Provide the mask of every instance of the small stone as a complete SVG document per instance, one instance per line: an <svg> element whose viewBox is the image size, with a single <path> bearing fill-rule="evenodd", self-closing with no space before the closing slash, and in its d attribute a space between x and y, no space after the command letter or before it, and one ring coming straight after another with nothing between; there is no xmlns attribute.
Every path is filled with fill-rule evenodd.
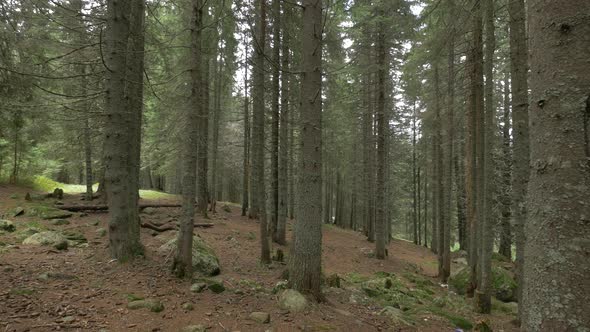
<svg viewBox="0 0 590 332"><path fill-rule="evenodd" d="M203 282L198 282L191 285L190 291L194 293L201 293L207 286L207 284Z"/></svg>
<svg viewBox="0 0 590 332"><path fill-rule="evenodd" d="M148 309L153 312L160 312L164 310L164 306L160 301L151 299L147 299L145 300L139 300L133 301L128 303L127 308L131 310L134 310L144 308Z"/></svg>
<svg viewBox="0 0 590 332"><path fill-rule="evenodd" d="M188 302L184 303L183 302L182 307L183 309L188 311L192 311L194 308L193 304Z"/></svg>
<svg viewBox="0 0 590 332"><path fill-rule="evenodd" d="M67 316L63 318L62 317L62 322L67 324L70 323L74 322L76 319L75 317L71 316Z"/></svg>
<svg viewBox="0 0 590 332"><path fill-rule="evenodd" d="M218 282L216 282L208 285L208 289L217 294L221 293L225 291L225 287L222 283Z"/></svg>
<svg viewBox="0 0 590 332"><path fill-rule="evenodd" d="M249 319L255 321L259 323L266 324L270 322L270 314L265 312L253 312L249 315Z"/></svg>
<svg viewBox="0 0 590 332"><path fill-rule="evenodd" d="M289 289L283 291L279 297L279 306L281 309L288 310L292 312L299 312L304 310L307 306L307 300L302 294L295 290Z"/></svg>
<svg viewBox="0 0 590 332"><path fill-rule="evenodd" d="M45 281L49 280L49 274L47 273L43 273L39 275L38 274L37 279L41 281Z"/></svg>
<svg viewBox="0 0 590 332"><path fill-rule="evenodd" d="M57 201L53 204L59 206L61 206L65 204L61 201Z"/></svg>
<svg viewBox="0 0 590 332"><path fill-rule="evenodd" d="M200 325L190 325L185 327L180 331L183 332L206 332L206 328L202 325L198 324Z"/></svg>
<svg viewBox="0 0 590 332"><path fill-rule="evenodd" d="M107 230L103 228L99 228L95 231L96 233L99 237L103 237L107 235Z"/></svg>
<svg viewBox="0 0 590 332"><path fill-rule="evenodd" d="M67 220L63 219L55 219L51 221L51 224L55 226L68 225L71 223Z"/></svg>
<svg viewBox="0 0 590 332"><path fill-rule="evenodd" d="M341 286L341 279L338 274L332 274L326 278L326 284L330 287L336 288L340 288Z"/></svg>

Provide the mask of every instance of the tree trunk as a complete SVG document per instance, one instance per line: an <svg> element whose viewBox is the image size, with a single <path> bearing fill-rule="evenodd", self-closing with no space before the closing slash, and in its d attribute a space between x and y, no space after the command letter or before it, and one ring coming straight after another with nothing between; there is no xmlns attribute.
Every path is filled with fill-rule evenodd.
<svg viewBox="0 0 590 332"><path fill-rule="evenodd" d="M252 217L260 220L261 256L262 263L270 263L270 247L268 233L265 197L264 153L265 135L265 129L264 122L265 114L264 91L265 80L264 69L264 50L266 35L266 0L257 0L259 10L259 14L255 34L256 37L254 41L255 47L253 93L253 135L252 148L253 152L252 173L253 173L252 186L253 197L252 204Z"/></svg>
<svg viewBox="0 0 590 332"><path fill-rule="evenodd" d="M511 168L512 164L511 141L510 133L511 129L510 120L510 98L509 73L505 71L504 84L504 95L502 137L503 141L502 152L502 188L500 196L501 222L501 229L499 249L499 253L510 260L512 260L512 254L511 207Z"/></svg>
<svg viewBox="0 0 590 332"><path fill-rule="evenodd" d="M249 108L248 87L248 50L247 47L245 51L244 72L244 103L243 110L244 130L243 165L242 194L242 216L246 216L249 208L249 201L250 197L249 193L250 187L250 120Z"/></svg>
<svg viewBox="0 0 590 332"><path fill-rule="evenodd" d="M128 111L128 107L136 107L133 103L127 103L129 97L137 102L143 102L137 96L127 95L125 91L135 89L126 85L129 80L136 77L131 71L138 69L135 63L128 63L128 51L130 50L129 37L136 38L135 33L143 33L138 29L139 23L133 25L134 35L130 31L130 24L133 20L132 10L137 10L140 4L143 8L142 0L123 2L115 0L108 0L107 5L107 31L105 35L106 49L106 63L109 69L107 73L105 110L107 119L105 145L105 181L111 218L109 222L109 236L110 250L112 257L120 261L127 261L142 253L143 249L140 242L140 237L138 211L138 193L134 186L138 174L133 174L135 167L128 167L134 163L134 152L130 150L136 145L134 133L137 119L136 113Z"/></svg>
<svg viewBox="0 0 590 332"><path fill-rule="evenodd" d="M530 116L530 155L532 166L528 188L527 205L528 217L525 228L526 239L524 273L524 284L522 304L527 309L522 316L522 328L526 331L585 331L590 327L590 308L587 303L590 296L590 266L588 262L590 231L589 223L590 207L588 200L590 196L590 73L588 66L588 51L590 47L590 24L588 18L590 11L590 1L560 2L529 0L528 5L531 57L530 70L531 99Z"/></svg>
<svg viewBox="0 0 590 332"><path fill-rule="evenodd" d="M529 176L529 122L527 70L528 50L527 46L526 17L524 0L513 0L508 3L510 34L511 89L512 97L513 152L514 160L512 186L513 199L512 204L512 213L514 220L514 224L516 248L516 272L518 287L517 299L522 304L522 290L525 286L526 281L522 278L525 254L524 247L526 239L524 228L527 217L525 201ZM519 318L525 306L519 305Z"/></svg>
<svg viewBox="0 0 590 332"><path fill-rule="evenodd" d="M417 132L416 123L417 119L416 112L416 102L415 99L413 103L412 114L412 186L413 190L412 191L413 197L412 206L413 212L412 216L413 224L413 240L414 244L419 245L418 224L418 220L417 205L418 201L417 194L418 189L417 178L417 170L416 147L416 142Z"/></svg>
<svg viewBox="0 0 590 332"><path fill-rule="evenodd" d="M210 100L209 77L211 56L202 50L205 48L201 48L202 57L201 66L201 71L203 79L199 82L202 86L199 90L201 94L201 106L196 109L199 111L198 118L198 125L197 154L197 205L196 212L205 218L208 218L207 209L209 200L208 177L208 149L209 127ZM207 15L205 10L201 10L201 15ZM206 6L206 3L202 3L201 6Z"/></svg>
<svg viewBox="0 0 590 332"><path fill-rule="evenodd" d="M386 187L385 189L386 175L386 164L387 150L386 141L388 121L385 112L385 93L386 73L388 73L387 58L386 56L387 52L385 30L384 24L382 22L379 26L377 45L377 63L379 67L377 73L377 125L377 150L376 161L377 165L376 184L376 198L375 202L376 206L375 231L376 246L375 255L376 259L383 259L387 256L386 247L388 233L386 224L387 220L385 207ZM416 235L416 228L414 232Z"/></svg>
<svg viewBox="0 0 590 332"><path fill-rule="evenodd" d="M283 5L282 36L282 62L281 67L282 71L281 80L281 101L280 124L280 141L279 164L279 209L277 227L276 242L284 245L286 242L286 224L288 209L288 150L289 146L288 142L289 126L289 77L287 73L289 69L290 46L288 33L286 28L287 18L287 9Z"/></svg>
<svg viewBox="0 0 590 332"><path fill-rule="evenodd" d="M477 287L478 267L479 233L482 214L482 192L483 178L481 173L483 168L482 161L482 149L483 144L481 127L483 119L483 71L482 67L483 63L482 18L481 5L479 0L474 0L472 12L472 49L469 55L470 59L471 78L470 83L470 92L468 110L468 123L466 151L467 156L466 177L466 184L469 231L469 254L470 280L467 292L472 297Z"/></svg>
<svg viewBox="0 0 590 332"><path fill-rule="evenodd" d="M322 88L322 0L305 0L301 3L303 7L302 34L302 48L303 54L301 90L301 133L300 137L301 155L298 191L298 219L295 225L289 272L291 287L298 291L311 294L317 300L321 299L321 245L322 241L321 204L321 170L322 158L321 154L322 116L321 92Z"/></svg>
<svg viewBox="0 0 590 332"><path fill-rule="evenodd" d="M191 62L190 79L191 89L189 102L185 109L187 122L183 153L182 204L182 212L178 237L178 244L172 267L173 274L181 278L192 278L192 264L193 220L195 212L196 184L197 151L195 149L200 138L198 133L201 110L203 93L202 70L202 30L203 6L200 0L192 0L191 7L191 25L190 56Z"/></svg>
<svg viewBox="0 0 590 332"><path fill-rule="evenodd" d="M272 65L273 71L271 85L272 92L271 109L271 193L271 198L270 203L271 209L270 214L270 225L273 242L277 242L277 234L279 209L279 121L280 77L280 16L280 0L272 0L273 32L273 44Z"/></svg>
<svg viewBox="0 0 590 332"><path fill-rule="evenodd" d="M492 274L491 257L492 256L494 240L493 224L496 220L494 207L495 197L495 169L493 155L494 149L496 125L495 122L496 110L494 104L494 92L493 61L495 49L494 6L493 0L485 0L485 7L486 51L484 66L485 66L485 119L482 131L484 137L482 149L485 153L483 165L483 200L480 239L480 246L479 263L480 275L478 279L479 284L476 293L475 304L477 312L484 313L491 313Z"/></svg>

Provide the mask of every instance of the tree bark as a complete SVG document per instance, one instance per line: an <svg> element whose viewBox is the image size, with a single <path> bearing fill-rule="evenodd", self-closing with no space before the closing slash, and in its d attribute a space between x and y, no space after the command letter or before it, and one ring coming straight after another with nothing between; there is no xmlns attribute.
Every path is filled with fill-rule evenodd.
<svg viewBox="0 0 590 332"><path fill-rule="evenodd" d="M252 207L252 217L260 220L261 256L262 263L270 263L270 247L268 233L265 197L264 153L265 135L265 129L264 122L265 114L264 91L265 80L264 67L264 54L266 34L266 0L257 0L257 4L259 11L256 26L254 43L255 47L253 93L253 128L252 147L253 153L252 170L253 176L251 185L253 194Z"/></svg>
<svg viewBox="0 0 590 332"><path fill-rule="evenodd" d="M377 77L377 149L376 163L377 161L376 188L376 198L375 239L376 244L375 257L378 259L384 259L387 255L386 247L388 234L387 227L387 219L385 207L386 187L385 189L386 175L386 164L387 150L386 141L388 121L385 112L385 93L386 73L388 73L387 59L386 55L387 51L385 36L386 33L384 24L380 22L377 41L377 62L378 66ZM379 10L380 15L384 15L383 11ZM416 235L416 227L414 231Z"/></svg>
<svg viewBox="0 0 590 332"><path fill-rule="evenodd" d="M280 0L272 0L273 33L272 76L271 87L272 91L271 110L271 189L271 198L270 203L271 209L270 214L270 225L272 238L275 243L278 239L277 235L279 208L279 124L280 110L279 106L280 94L280 29Z"/></svg>
<svg viewBox="0 0 590 332"><path fill-rule="evenodd" d="M528 4L531 60L530 91L530 148L531 170L528 188L527 205L528 217L525 227L526 240L523 276L524 283L522 305L527 308L522 316L522 329L526 331L585 331L590 327L590 308L587 303L590 296L590 266L588 262L590 231L589 223L590 207L588 200L590 196L590 72L588 66L588 51L590 47L590 23L588 15L590 11L590 1L561 2L530 0Z"/></svg>
<svg viewBox="0 0 590 332"><path fill-rule="evenodd" d="M512 199L511 195L512 157L511 144L510 103L509 73L505 72L504 83L504 92L502 138L503 142L502 149L502 187L500 196L501 232L500 236L499 253L510 260L512 260L512 254L511 205Z"/></svg>
<svg viewBox="0 0 590 332"><path fill-rule="evenodd" d="M243 110L244 130L243 165L242 194L242 216L244 216L248 213L250 196L249 194L250 186L250 114L249 109L248 86L248 51L247 47L245 51L244 72L244 103Z"/></svg>
<svg viewBox="0 0 590 332"><path fill-rule="evenodd" d="M109 238L110 250L112 257L120 261L127 261L143 253L143 249L140 240L138 212L138 194L134 186L134 180L137 175L132 173L133 168L129 167L133 162L133 154L130 150L134 144L133 130L128 130L136 125L137 118L134 113L128 111L127 95L128 67L134 65L128 63L129 40L130 34L130 23L132 19L132 10L135 10L136 2L142 0L126 1L108 0L107 5L107 31L105 35L106 49L106 64L109 69L107 73L105 109L106 115L105 162L106 160L105 178L109 209L111 213L111 218L109 222Z"/></svg>
<svg viewBox="0 0 590 332"><path fill-rule="evenodd" d="M277 225L277 231L276 242L282 244L286 244L286 225L288 205L288 152L289 146L288 142L289 126L289 111L290 107L289 102L289 78L288 74L289 68L290 48L289 35L287 29L287 8L283 5L282 34L282 62L281 67L282 71L281 80L281 101L280 124L280 141L279 164L279 209Z"/></svg>
<svg viewBox="0 0 590 332"><path fill-rule="evenodd" d="M508 3L510 34L510 48L512 104L513 148L514 163L513 167L512 188L513 199L512 206L512 213L514 221L516 252L516 272L518 287L517 297L519 304L522 304L522 290L525 286L526 281L522 278L525 254L524 247L526 239L524 228L527 217L525 201L529 176L529 114L527 73L528 69L528 57L525 4L524 0L513 0ZM519 305L519 319L521 313L526 307Z"/></svg>
<svg viewBox="0 0 590 332"><path fill-rule="evenodd" d="M493 250L494 238L495 207L495 168L493 156L495 141L495 136L496 126L495 122L496 110L494 104L494 91L493 62L495 50L494 5L493 0L485 0L485 21L486 39L484 68L485 74L485 117L482 132L484 136L482 149L485 155L483 163L483 200L480 239L480 245L479 260L478 264L480 271L478 288L476 292L475 304L477 312L484 313L491 313L492 273L491 258Z"/></svg>
<svg viewBox="0 0 590 332"><path fill-rule="evenodd" d="M298 291L311 294L317 300L321 299L321 245L322 241L321 202L321 173L322 158L321 154L322 116L321 92L322 88L322 0L305 0L301 3L303 7L302 34L302 44L303 56L301 88L301 133L300 138L301 154L299 172L297 223L295 225L289 272L291 287Z"/></svg>
<svg viewBox="0 0 590 332"><path fill-rule="evenodd" d="M192 0L190 8L191 17L190 56L191 61L190 80L190 97L185 109L187 121L185 127L186 134L183 149L182 202L182 212L178 237L178 244L172 266L172 271L178 278L192 278L192 251L196 190L196 172L198 154L195 150L200 138L198 132L202 105L203 88L202 75L202 31L203 5L200 0Z"/></svg>

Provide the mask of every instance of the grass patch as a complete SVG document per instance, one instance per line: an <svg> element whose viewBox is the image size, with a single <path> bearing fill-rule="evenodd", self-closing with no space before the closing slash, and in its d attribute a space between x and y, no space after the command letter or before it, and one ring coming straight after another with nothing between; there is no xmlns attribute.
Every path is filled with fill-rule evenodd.
<svg viewBox="0 0 590 332"><path fill-rule="evenodd" d="M10 290L10 294L15 295L23 296L25 295L29 296L35 293L35 291L31 289L23 288L14 288Z"/></svg>
<svg viewBox="0 0 590 332"><path fill-rule="evenodd" d="M86 192L86 185L71 184L67 184L55 181L46 177L42 176L35 176L30 182L30 186L35 190L46 192L52 192L56 188L60 188L64 190L64 193L71 194L77 194ZM173 199L179 197L176 195L170 194L153 190L143 190L142 188L139 192L141 198L148 199ZM98 183L93 185L93 190L95 193L98 189Z"/></svg>
<svg viewBox="0 0 590 332"><path fill-rule="evenodd" d="M467 319L463 317L452 314L441 309L436 307L429 307L425 309L434 314L447 319L455 326L464 329L469 330L473 329L473 323L471 322Z"/></svg>
<svg viewBox="0 0 590 332"><path fill-rule="evenodd" d="M52 192L56 188L60 188L64 190L64 193L81 193L86 192L86 185L82 185L68 184L58 182L43 176L35 176L32 180L32 184L33 189L40 191L48 192ZM98 183L93 185L93 189L95 192L98 188Z"/></svg>
<svg viewBox="0 0 590 332"><path fill-rule="evenodd" d="M143 189L138 191L141 198L146 199L150 199L154 200L159 199L173 199L178 198L178 195L171 194L152 190L143 190Z"/></svg>

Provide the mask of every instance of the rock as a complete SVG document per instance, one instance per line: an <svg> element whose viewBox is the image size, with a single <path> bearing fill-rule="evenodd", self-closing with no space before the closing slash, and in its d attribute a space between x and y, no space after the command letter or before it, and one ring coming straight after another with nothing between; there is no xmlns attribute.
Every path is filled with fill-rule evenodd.
<svg viewBox="0 0 590 332"><path fill-rule="evenodd" d="M463 257L460 257L453 259L452 262L457 264L464 265L468 265L467 259Z"/></svg>
<svg viewBox="0 0 590 332"><path fill-rule="evenodd" d="M181 307L185 310L190 311L192 311L194 308L193 304L188 302L184 303L183 303Z"/></svg>
<svg viewBox="0 0 590 332"><path fill-rule="evenodd" d="M279 293L279 292L288 288L288 282L287 280L283 280L276 283L272 290L272 293L275 294Z"/></svg>
<svg viewBox="0 0 590 332"><path fill-rule="evenodd" d="M341 279L338 274L332 274L326 278L326 283L328 287L339 288L341 287Z"/></svg>
<svg viewBox="0 0 590 332"><path fill-rule="evenodd" d="M72 323L77 319L73 316L66 316L61 319L62 323L66 323L67 324Z"/></svg>
<svg viewBox="0 0 590 332"><path fill-rule="evenodd" d="M253 312L249 315L249 319L256 322L264 324L270 323L270 314L265 312Z"/></svg>
<svg viewBox="0 0 590 332"><path fill-rule="evenodd" d="M47 281L51 279L54 280L76 280L79 278L77 277L78 276L61 273L46 272L37 276L38 281Z"/></svg>
<svg viewBox="0 0 590 332"><path fill-rule="evenodd" d="M63 199L64 193L63 189L59 188L55 188L52 194L52 197L60 200Z"/></svg>
<svg viewBox="0 0 590 332"><path fill-rule="evenodd" d="M223 283L223 280L219 279L211 278L196 278L192 281L195 283L191 286L191 292L193 288L194 285L195 289L196 290L203 286L200 284L205 284L207 289L208 289L217 294L224 292L226 289Z"/></svg>
<svg viewBox="0 0 590 332"><path fill-rule="evenodd" d="M74 246L79 246L88 242L84 235L79 232L71 231L64 231L63 234L68 241L69 245Z"/></svg>
<svg viewBox="0 0 590 332"><path fill-rule="evenodd" d="M34 234L25 239L22 243L26 245L47 246L52 246L59 250L66 250L68 247L68 242L66 238L61 234L56 232L50 231L47 231Z"/></svg>
<svg viewBox="0 0 590 332"><path fill-rule="evenodd" d="M103 228L98 228L95 232L99 237L103 237L107 235L107 230Z"/></svg>
<svg viewBox="0 0 590 332"><path fill-rule="evenodd" d="M222 283L216 282L208 285L208 289L217 294L221 293L225 291L225 287Z"/></svg>
<svg viewBox="0 0 590 332"><path fill-rule="evenodd" d="M208 285L204 282L198 282L191 285L190 291L194 293L199 293L203 291L207 286Z"/></svg>
<svg viewBox="0 0 590 332"><path fill-rule="evenodd" d="M68 225L71 223L68 220L64 219L55 219L51 221L51 224L55 226Z"/></svg>
<svg viewBox="0 0 590 332"><path fill-rule="evenodd" d="M55 219L65 219L71 217L73 214L70 212L51 207L39 204L33 206L27 210L27 215L39 217L46 220Z"/></svg>
<svg viewBox="0 0 590 332"><path fill-rule="evenodd" d="M231 213L232 211L230 206L226 204L227 205L223 205L222 208L222 210L228 213Z"/></svg>
<svg viewBox="0 0 590 332"><path fill-rule="evenodd" d="M152 207L147 207L145 208L141 211L143 214L152 215L156 213L156 209Z"/></svg>
<svg viewBox="0 0 590 332"><path fill-rule="evenodd" d="M214 276L220 274L220 268L219 261L215 253L199 236L193 237L192 258L193 271L206 276ZM160 247L159 251L167 255L168 255L176 249L177 245L177 238L174 238Z"/></svg>
<svg viewBox="0 0 590 332"><path fill-rule="evenodd" d="M12 221L6 220L0 220L0 230L8 232L14 232L16 229L16 227Z"/></svg>
<svg viewBox="0 0 590 332"><path fill-rule="evenodd" d="M65 204L61 201L56 201L54 204L54 205L59 206L61 206Z"/></svg>
<svg viewBox="0 0 590 332"><path fill-rule="evenodd" d="M152 299L147 299L145 300L139 300L133 301L128 303L127 308L131 310L141 309L144 308L148 309L153 312L160 312L164 310L164 306L160 301Z"/></svg>
<svg viewBox="0 0 590 332"><path fill-rule="evenodd" d="M516 296L517 283L516 282L509 271L501 267L493 266L492 269L492 284L494 295L498 300L505 302L511 302L515 300ZM470 272L468 267L465 267L452 274L449 280L449 287L460 295L464 295L467 289L467 284L468 286Z"/></svg>
<svg viewBox="0 0 590 332"><path fill-rule="evenodd" d="M394 324L402 324L409 325L409 324L403 317L403 311L397 308L390 306L385 306L378 314L383 315L389 317Z"/></svg>
<svg viewBox="0 0 590 332"><path fill-rule="evenodd" d="M304 310L307 306L307 300L302 294L295 290L289 289L283 291L279 297L279 306L281 309L288 310L292 312L299 312Z"/></svg>
<svg viewBox="0 0 590 332"><path fill-rule="evenodd" d="M181 329L181 332L206 332L207 329L202 325L198 324L200 325L190 325L185 327Z"/></svg>
<svg viewBox="0 0 590 332"><path fill-rule="evenodd" d="M16 217L21 215L24 214L25 211L24 208L20 207L16 207L13 211L13 217Z"/></svg>

